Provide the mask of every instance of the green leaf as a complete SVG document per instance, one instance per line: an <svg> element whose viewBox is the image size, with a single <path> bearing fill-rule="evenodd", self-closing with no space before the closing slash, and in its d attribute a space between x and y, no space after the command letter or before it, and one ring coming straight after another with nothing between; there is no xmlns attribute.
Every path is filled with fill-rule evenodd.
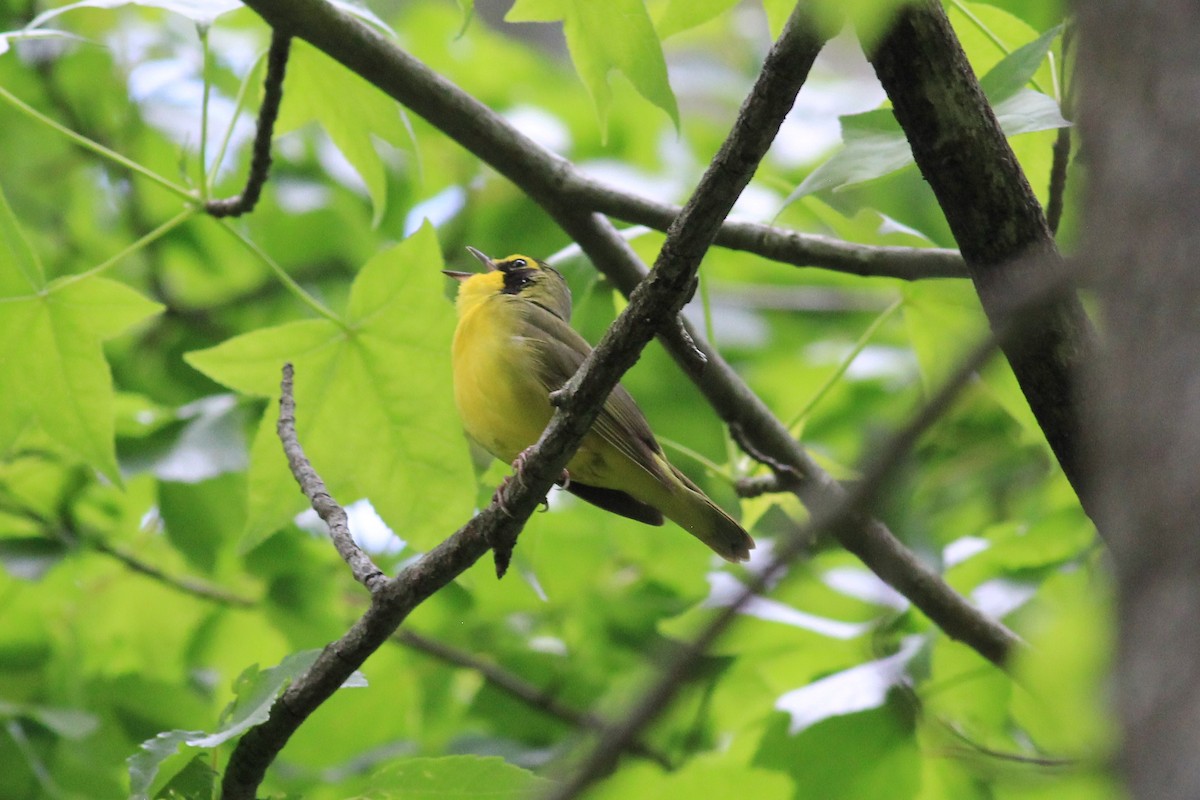
<svg viewBox="0 0 1200 800"><path fill-rule="evenodd" d="M1037 746L1044 751L1069 756L1088 756L1086 763L1099 764L1109 755L1118 730L1109 705L1096 699L1104 696L1110 675L1114 630L1114 601L1106 569L1090 566L1072 571L1055 573L1045 584L1029 614L1029 623L1023 631L1031 647L1018 653L1014 667L1022 691L1013 692L1013 714Z"/></svg>
<svg viewBox="0 0 1200 800"><path fill-rule="evenodd" d="M670 0L654 22L659 38L664 39L677 33L696 27L725 13L737 5L737 0Z"/></svg>
<svg viewBox="0 0 1200 800"><path fill-rule="evenodd" d="M910 712L906 703L893 700L880 708L849 715L830 718L796 735L787 733L787 718L782 714L773 719L754 759L755 766L782 771L793 778L794 797L833 798L886 798L898 800L914 797L920 785L921 757L916 744Z"/></svg>
<svg viewBox="0 0 1200 800"><path fill-rule="evenodd" d="M504 19L511 22L535 21L544 22L562 20L569 50L577 71L592 97L602 128L606 129L612 98L608 75L613 69L623 74L643 97L666 112L678 129L680 122L676 99L669 83L666 64L659 39L642 0L613 0L607 3L597 3L590 0L526 0L515 4Z"/></svg>
<svg viewBox="0 0 1200 800"><path fill-rule="evenodd" d="M1048 96L1030 89L1020 89L1014 94L995 104L993 109L1002 128L1007 135L1011 136L1045 130L1067 127L1071 124L1063 117L1058 103Z"/></svg>
<svg viewBox="0 0 1200 800"><path fill-rule="evenodd" d="M82 739L92 734L98 726L98 721L95 715L76 709L51 707L36 705L15 704L0 700L0 718L8 719L22 717L36 721L62 738L73 740Z"/></svg>
<svg viewBox="0 0 1200 800"><path fill-rule="evenodd" d="M198 753L156 794L156 800L210 800L216 796L220 776L212 767L209 759Z"/></svg>
<svg viewBox="0 0 1200 800"><path fill-rule="evenodd" d="M927 391L934 391L948 378L964 355L988 334L987 322L977 296L969 281L937 281L933 282L912 282L901 287L904 297L904 319L921 371L922 381Z"/></svg>
<svg viewBox="0 0 1200 800"><path fill-rule="evenodd" d="M0 257L0 263L15 264L16 270L0 269L0 296L9 296L13 294L20 294L39 289L46 283L43 266L37 254L28 241L0 185Z"/></svg>
<svg viewBox="0 0 1200 800"><path fill-rule="evenodd" d="M28 536L18 537L6 536L0 539L0 564L8 574L15 578L30 581L40 580L46 573L63 559L69 551L66 545L59 541L41 536ZM0 521L7 522L3 515L0 515Z"/></svg>
<svg viewBox="0 0 1200 800"><path fill-rule="evenodd" d="M0 377L10 414L33 419L48 435L115 482L120 482L114 449L114 396L111 374L100 343L163 308L120 283L95 276L79 280L72 276L56 280L35 295L8 296L0 307Z"/></svg>
<svg viewBox="0 0 1200 800"><path fill-rule="evenodd" d="M368 496L383 519L406 540L428 549L468 519L474 502L468 451L453 404L449 349L455 322L452 304L443 301L442 259L435 234L428 225L411 238L374 258L361 270L351 289L346 329L324 320L291 323L239 336L209 350L189 353L186 361L212 378L242 392L276 398L281 365L286 361L294 363L298 437L315 468L343 505ZM290 521L304 506L275 434L276 403L268 405L251 450L248 515L243 549L249 549Z"/></svg>
<svg viewBox="0 0 1200 800"><path fill-rule="evenodd" d="M980 80L980 84L989 100L994 103L1009 97L1026 86L1040 67L1056 37L1061 33L1062 26L1058 25L1047 31L1033 41L1017 49L1005 57Z"/></svg>
<svg viewBox="0 0 1200 800"><path fill-rule="evenodd" d="M176 753L181 745L196 748L211 749L266 721L275 698L292 682L309 669L322 651L315 649L291 654L274 667L259 671L256 665L246 669L234 684L235 699L224 715L224 721L215 732L180 730L166 731L142 743L141 751L128 759L132 793L135 798L146 797L163 761ZM344 687L365 685L357 671Z"/></svg>
<svg viewBox="0 0 1200 800"><path fill-rule="evenodd" d="M793 797L793 784L786 776L773 771L745 766L726 755L706 754L688 761L680 769L668 772L656 765L632 761L602 782L586 796L591 800L609 798L613 800L636 797L651 797L657 800L694 800L698 798L725 798L744 797L759 800L783 800Z"/></svg>
<svg viewBox="0 0 1200 800"><path fill-rule="evenodd" d="M458 755L433 758L413 758L400 760L374 773L365 792L368 796L391 796L398 792L407 800L471 800L487 796L490 800L520 799L542 794L552 786L551 782L509 763L502 758Z"/></svg>
<svg viewBox="0 0 1200 800"><path fill-rule="evenodd" d="M387 171L371 139L378 138L394 146L415 151L415 143L396 102L304 41L294 40L285 81L286 102L282 104L277 130L280 134L294 130L311 121L318 121L362 180L373 205L373 224L377 225L383 217L387 203Z"/></svg>
<svg viewBox="0 0 1200 800"><path fill-rule="evenodd" d="M885 108L841 117L844 144L808 175L786 199L785 205L811 193L827 190L837 191L891 174L913 163L912 153L905 135L889 109ZM1056 27L1002 59L981 81L1003 132L1007 137L1068 126L1056 101L1042 93L1024 88L1042 63L1049 48L1060 29Z"/></svg>
<svg viewBox="0 0 1200 800"><path fill-rule="evenodd" d="M848 186L866 182L899 170L914 162L910 147L890 109L879 109L859 114L841 117L844 145L806 177L785 201L786 205L803 196L828 189L836 191Z"/></svg>
<svg viewBox="0 0 1200 800"><path fill-rule="evenodd" d="M47 21L65 12L82 8L114 9L129 5L165 10L182 16L200 26L208 27L219 17L240 7L240 3L235 0L78 0L80 1L46 11L36 17L29 23L28 27L39 27Z"/></svg>

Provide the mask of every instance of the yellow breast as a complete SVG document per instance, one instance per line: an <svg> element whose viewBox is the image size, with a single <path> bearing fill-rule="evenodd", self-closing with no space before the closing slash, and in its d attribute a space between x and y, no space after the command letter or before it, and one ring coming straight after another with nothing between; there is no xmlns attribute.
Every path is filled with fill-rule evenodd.
<svg viewBox="0 0 1200 800"><path fill-rule="evenodd" d="M497 458L510 463L524 449L535 442L552 415L547 389L537 380L535 365L536 352L531 342L521 336L520 302L514 296L494 293L477 296L465 285L459 299L459 321L455 333L452 350L455 403L467 433Z"/></svg>

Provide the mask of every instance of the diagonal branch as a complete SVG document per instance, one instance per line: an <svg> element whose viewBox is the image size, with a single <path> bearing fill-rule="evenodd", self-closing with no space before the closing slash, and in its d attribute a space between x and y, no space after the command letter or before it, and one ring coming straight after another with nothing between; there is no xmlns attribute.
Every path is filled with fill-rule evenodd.
<svg viewBox="0 0 1200 800"><path fill-rule="evenodd" d="M1012 298L1043 279L1065 271L1043 212L981 89L940 3L932 0L904 6L890 30L868 56L893 105L894 114L906 134L918 167L934 192L962 252L979 297L994 331L1005 323ZM1084 472L1081 444L1079 375L1093 348L1093 332L1079 300L1072 295L1058 295L1031 316L1025 337L1004 344L1004 353L1057 460L1088 513L1094 517L1097 499L1090 490Z"/></svg>
<svg viewBox="0 0 1200 800"><path fill-rule="evenodd" d="M280 412L277 424L277 431L292 473L303 492L318 515L328 526L335 549L351 569L354 578L371 592L376 591L387 578L384 574L354 541L350 531L346 512L330 495L323 481L312 467L297 438L293 386L293 368L290 362L283 366L281 387Z"/></svg>

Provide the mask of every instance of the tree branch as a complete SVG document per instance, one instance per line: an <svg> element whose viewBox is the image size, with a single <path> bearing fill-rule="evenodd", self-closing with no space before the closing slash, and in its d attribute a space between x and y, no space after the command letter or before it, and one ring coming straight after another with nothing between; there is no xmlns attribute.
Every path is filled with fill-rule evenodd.
<svg viewBox="0 0 1200 800"><path fill-rule="evenodd" d="M617 216L664 231L680 210L603 186L583 176L570 162L542 148L497 114L360 21L319 0L248 0L247 4L274 28L304 39L421 116L543 204L570 205L590 211L610 210ZM762 225L724 222L717 240L720 245L757 253L792 264L825 268L861 275L883 275L903 278L964 276L963 266L955 266L952 251L897 248L872 248Z"/></svg>
<svg viewBox="0 0 1200 800"><path fill-rule="evenodd" d="M277 429L290 468L301 489L318 515L328 526L331 539L337 551L350 568L355 579L374 594L386 580L386 576L354 541L348 526L348 518L343 508L331 497L323 481L310 464L297 438L293 386L293 368L291 363L286 363L282 370L280 408Z"/></svg>
<svg viewBox="0 0 1200 800"><path fill-rule="evenodd" d="M271 163L271 143L282 97L282 89L292 37L277 28L273 32L268 54L262 101L257 122L251 162L246 185L240 194L227 199L209 200L204 209L214 217L239 216L252 210L257 203L269 174Z"/></svg>
<svg viewBox="0 0 1200 800"><path fill-rule="evenodd" d="M867 246L828 237L743 221L724 220L713 243L725 248L753 253L774 261L800 267L816 267L866 277L891 277L905 280L969 277L963 260L957 251L945 249ZM563 190L567 197L595 211L626 221L665 231L682 209L676 206L647 199L600 183L578 173L572 173Z"/></svg>
<svg viewBox="0 0 1200 800"><path fill-rule="evenodd" d="M917 165L935 193L959 246L993 330L999 330L1007 317L1012 297L1045 280L1035 270L1062 274L1063 265L1039 205L969 65L940 3L929 0L902 8L888 34L868 56L893 105L894 114L907 135ZM1076 296L1059 294L1031 317L1027 334L1004 345L1004 351L1025 396L1063 470L1087 511L1094 517L1095 499L1085 481L1080 444L1080 397L1075 383L1093 347L1091 327Z"/></svg>

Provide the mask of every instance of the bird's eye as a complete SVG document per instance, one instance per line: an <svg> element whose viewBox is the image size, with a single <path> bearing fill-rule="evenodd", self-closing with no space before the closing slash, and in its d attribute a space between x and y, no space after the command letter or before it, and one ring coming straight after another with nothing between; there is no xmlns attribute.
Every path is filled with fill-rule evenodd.
<svg viewBox="0 0 1200 800"><path fill-rule="evenodd" d="M518 269L525 268L527 265L527 260L518 258L511 262L511 267Z"/></svg>

